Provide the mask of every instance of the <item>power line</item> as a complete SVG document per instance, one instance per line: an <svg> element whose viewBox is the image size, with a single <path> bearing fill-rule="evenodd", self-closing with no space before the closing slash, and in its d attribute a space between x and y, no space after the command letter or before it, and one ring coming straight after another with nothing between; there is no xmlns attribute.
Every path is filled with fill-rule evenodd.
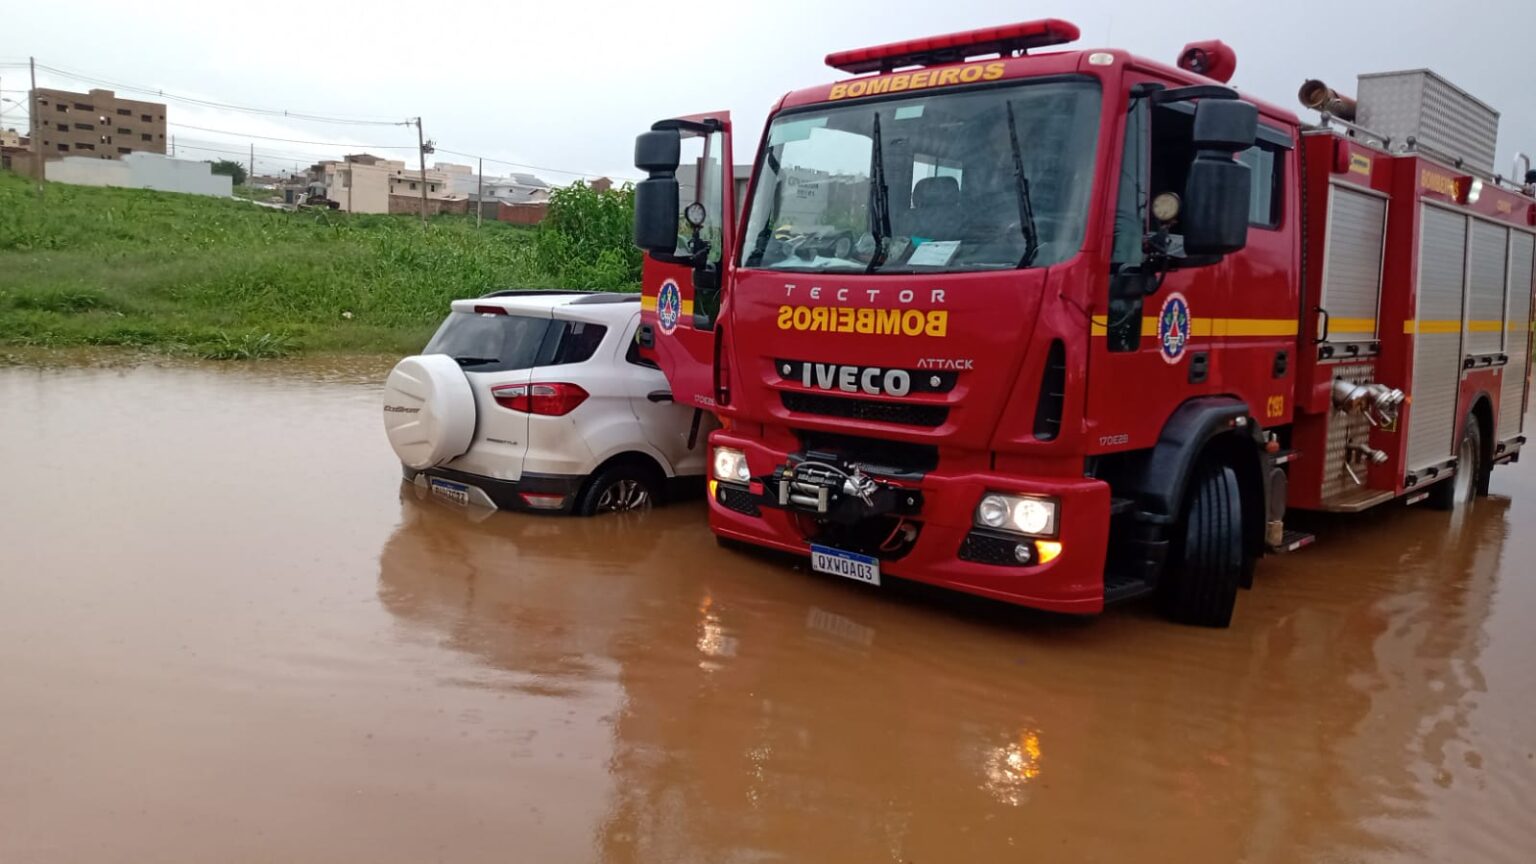
<svg viewBox="0 0 1536 864"><path fill-rule="evenodd" d="M237 153L244 156L248 151L223 150L219 147L239 146L225 142L209 141L198 139L188 139L178 138L176 144L177 148L203 149L212 152ZM311 160L321 161L331 157L324 154L312 153L297 151L279 151L257 150L257 155L273 158Z"/></svg>
<svg viewBox="0 0 1536 864"><path fill-rule="evenodd" d="M413 145L398 145L360 144L340 142L314 141L267 136L229 130L217 129L173 122L167 125L183 128L228 135L238 137L321 146L328 146L343 149L392 149L413 150L418 149Z"/></svg>
<svg viewBox="0 0 1536 864"><path fill-rule="evenodd" d="M414 120L393 121L310 114L279 109L251 107L168 93L163 90L110 80L39 63L37 68L70 80L108 87L123 91L152 95L162 99L219 110L241 112L262 116L277 117L298 121L367 126L410 126ZM407 145L358 144L283 138L170 122L169 126L243 138L329 147L345 150L414 150L418 148ZM513 162L437 147L435 151L525 170L588 178L596 178L610 176L595 173ZM181 145L193 149L239 155L232 151ZM27 67L27 62L0 63L0 68L8 66ZM328 158L317 154L304 154L296 158ZM632 180L632 177L616 176L621 180Z"/></svg>
<svg viewBox="0 0 1536 864"><path fill-rule="evenodd" d="M482 159L486 162L537 171L586 177L599 178L610 177L607 175L537 166L484 157L474 154L450 150L442 147L436 147L437 152L470 158ZM616 179L634 179L626 177L620 177Z"/></svg>
<svg viewBox="0 0 1536 864"><path fill-rule="evenodd" d="M38 63L38 68L75 81L91 83L131 92L154 95L163 99L219 109L244 112L267 116L278 116L296 120L351 125L396 126L410 125L407 121L392 121L317 115L278 109L261 108L224 103L169 93L163 90L108 80Z"/></svg>

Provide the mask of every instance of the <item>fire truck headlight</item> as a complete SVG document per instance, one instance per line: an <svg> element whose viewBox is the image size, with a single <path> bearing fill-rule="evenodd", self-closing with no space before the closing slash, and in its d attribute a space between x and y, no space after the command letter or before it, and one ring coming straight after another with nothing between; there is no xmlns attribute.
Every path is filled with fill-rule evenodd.
<svg viewBox="0 0 1536 864"><path fill-rule="evenodd" d="M991 528L1003 528L1008 523L1011 510L1009 503L1004 496L994 494L985 496L978 507L976 515L976 521L978 525Z"/></svg>
<svg viewBox="0 0 1536 864"><path fill-rule="evenodd" d="M1054 499L1029 496L1016 496L990 492L982 499L975 512L975 522L978 526L1031 536L1054 536L1057 531L1058 502Z"/></svg>
<svg viewBox="0 0 1536 864"><path fill-rule="evenodd" d="M750 473L745 455L742 451L727 447L717 447L714 452L713 459L713 470L714 478L718 480L731 483L744 484L750 482Z"/></svg>

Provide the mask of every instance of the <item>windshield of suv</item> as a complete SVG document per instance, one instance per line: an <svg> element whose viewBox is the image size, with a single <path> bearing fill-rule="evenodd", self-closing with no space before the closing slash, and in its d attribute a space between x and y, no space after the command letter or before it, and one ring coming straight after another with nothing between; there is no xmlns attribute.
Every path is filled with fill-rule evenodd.
<svg viewBox="0 0 1536 864"><path fill-rule="evenodd" d="M1082 245L1092 178L1101 99L1098 84L1090 79L1055 80L936 95L928 93L786 114L773 120L746 226L742 265L754 268L840 272L940 272L1046 266L1070 258Z"/></svg>

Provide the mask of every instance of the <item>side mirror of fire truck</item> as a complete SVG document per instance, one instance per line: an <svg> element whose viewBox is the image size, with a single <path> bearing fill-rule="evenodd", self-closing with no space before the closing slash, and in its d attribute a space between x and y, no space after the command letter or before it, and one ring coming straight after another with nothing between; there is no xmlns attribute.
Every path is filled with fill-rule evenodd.
<svg viewBox="0 0 1536 864"><path fill-rule="evenodd" d="M1253 146L1257 135L1257 107L1235 99L1208 99L1200 100L1196 108L1192 136L1194 156L1186 182L1183 215L1184 245L1186 253L1191 256L1222 255L1238 251L1246 245L1251 188L1251 175L1248 166L1235 160L1234 155Z"/></svg>
<svg viewBox="0 0 1536 864"><path fill-rule="evenodd" d="M676 175L681 153L681 135L676 129L646 131L637 137L635 147L635 167L647 172L647 179L640 181L635 188L635 210L634 237L636 245L662 260L669 260L676 253L678 236L679 186Z"/></svg>

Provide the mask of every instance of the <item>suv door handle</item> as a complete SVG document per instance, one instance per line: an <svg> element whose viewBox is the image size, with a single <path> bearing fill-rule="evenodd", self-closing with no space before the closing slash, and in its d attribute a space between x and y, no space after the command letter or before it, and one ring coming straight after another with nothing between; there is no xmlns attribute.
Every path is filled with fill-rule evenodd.
<svg viewBox="0 0 1536 864"><path fill-rule="evenodd" d="M646 397L650 402L657 403L670 402L674 401L673 394L669 391L659 390L648 393Z"/></svg>

